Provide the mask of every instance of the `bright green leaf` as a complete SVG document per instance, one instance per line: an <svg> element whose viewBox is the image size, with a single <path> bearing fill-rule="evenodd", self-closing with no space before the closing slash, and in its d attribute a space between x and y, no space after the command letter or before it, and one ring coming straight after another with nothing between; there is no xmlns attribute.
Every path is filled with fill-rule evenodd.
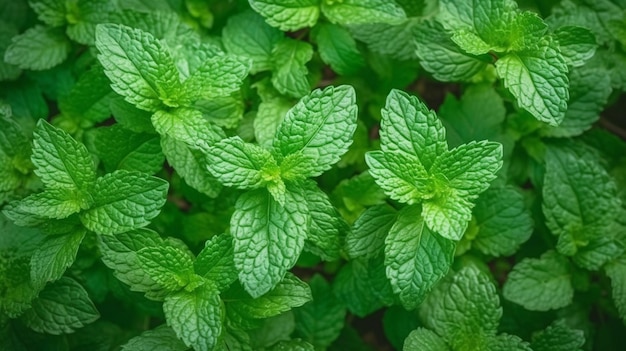
<svg viewBox="0 0 626 351"><path fill-rule="evenodd" d="M256 11L262 15L271 26L276 27L283 31L294 31L306 27L313 27L316 23L320 14L320 10L319 6L320 0L249 0L250 6Z"/></svg>
<svg viewBox="0 0 626 351"><path fill-rule="evenodd" d="M235 206L235 211L231 219L231 229L234 240L234 261L239 273L239 278L246 291L254 297L258 297L269 291L281 281L286 273L295 263L303 247L310 219L306 205L306 201L299 192L289 191L285 193L286 200L284 205L279 204L266 189L258 189L245 193L239 197Z"/></svg>
<svg viewBox="0 0 626 351"><path fill-rule="evenodd" d="M429 290L448 272L454 256L455 248L455 243L429 230L421 216L421 210L419 206L409 206L400 211L397 219L385 240L385 264L390 281L395 293L398 294L403 306L408 309L414 309L420 304Z"/></svg>
<svg viewBox="0 0 626 351"><path fill-rule="evenodd" d="M236 136L219 141L210 148L206 150L207 164L208 171L215 177L225 186L234 187L241 189L248 189L257 188L268 182L277 181L278 174L272 174L272 171L277 172L278 168L275 161L270 152L256 145L244 142L240 137Z"/></svg>
<svg viewBox="0 0 626 351"><path fill-rule="evenodd" d="M193 264L195 273L213 282L218 290L222 290L228 286L237 279L237 273L234 264L234 255L232 237L226 234L220 234L206 241L205 246L199 254Z"/></svg>
<svg viewBox="0 0 626 351"><path fill-rule="evenodd" d="M137 251L136 259L139 265L150 278L166 290L174 292L183 288L192 282L193 268L193 258L187 253L174 246L167 246L153 246L143 248Z"/></svg>
<svg viewBox="0 0 626 351"><path fill-rule="evenodd" d="M224 306L217 292L206 286L197 289L191 292L183 291L167 296L163 305L163 310L168 324L175 332L178 337L183 340L186 345L200 351L208 351L213 350L222 331L222 326L224 318Z"/></svg>
<svg viewBox="0 0 626 351"><path fill-rule="evenodd" d="M80 213L81 222L90 230L100 234L114 234L145 226L158 215L165 202L168 188L168 183L159 178L153 177L137 172L119 170L108 174L98 179L92 191L93 203L89 210Z"/></svg>
<svg viewBox="0 0 626 351"><path fill-rule="evenodd" d="M382 111L382 117L380 135L382 151L386 153L396 152L409 157L417 157L425 169L429 170L438 156L448 150L446 139L445 129L435 113L416 97L399 90L392 90L387 97L386 104Z"/></svg>
<svg viewBox="0 0 626 351"><path fill-rule="evenodd" d="M503 79L505 87L516 97L519 106L529 112L536 118L553 126L558 126L564 118L569 98L568 68L564 58L556 48L554 42L542 41L535 49L522 51L515 53L510 53L496 60L496 69L499 76Z"/></svg>
<svg viewBox="0 0 626 351"><path fill-rule="evenodd" d="M330 22L345 25L352 25L366 23L388 23L393 24L398 23L405 19L406 15L403 9L393 2L382 0L344 0L340 1L323 1L321 8L322 12Z"/></svg>
<svg viewBox="0 0 626 351"><path fill-rule="evenodd" d="M46 186L50 188L66 188L78 190L87 190L92 186L95 181L95 166L93 160L84 145L76 141L64 131L51 125L43 120L39 120L34 136L32 161L35 166L35 172Z"/></svg>
<svg viewBox="0 0 626 351"><path fill-rule="evenodd" d="M306 176L311 177L318 176L335 164L348 149L352 141L352 137L356 128L357 112L354 89L349 86L330 86L322 90L317 89L301 99L287 114L280 125L273 142L274 149L284 157L294 153L301 152L310 159L314 171Z"/></svg>
<svg viewBox="0 0 626 351"><path fill-rule="evenodd" d="M100 53L98 58L111 82L112 89L137 107L149 111L156 111L167 106L178 107L178 96L183 88L173 59L165 44L157 39L151 33L117 24L99 24L96 29L96 46Z"/></svg>

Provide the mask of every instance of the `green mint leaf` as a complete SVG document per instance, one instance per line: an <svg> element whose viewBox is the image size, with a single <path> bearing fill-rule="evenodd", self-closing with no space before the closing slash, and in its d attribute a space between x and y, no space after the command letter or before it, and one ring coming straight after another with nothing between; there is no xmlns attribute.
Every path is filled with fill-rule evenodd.
<svg viewBox="0 0 626 351"><path fill-rule="evenodd" d="M11 43L4 54L4 62L15 65L21 69L40 70L45 70L56 66L66 60L71 49L71 43L64 34L61 28L51 28L38 25L13 38Z"/></svg>
<svg viewBox="0 0 626 351"><path fill-rule="evenodd" d="M361 172L361 173L349 179L346 179L340 182L333 192L333 197L341 200L340 204L342 204L348 212L342 209L341 212L348 220L353 221L368 207L378 205L385 204L386 200L386 196L384 192L376 183L374 178L367 172Z"/></svg>
<svg viewBox="0 0 626 351"><path fill-rule="evenodd" d="M552 233L559 236L559 244L556 248L563 254L573 256L579 247L585 247L591 239L605 235L606 230L617 215L620 205L615 182L599 163L594 153L579 146L572 145L571 147L548 146L545 158L546 164L546 170L543 189L543 212L546 218L546 224Z"/></svg>
<svg viewBox="0 0 626 351"><path fill-rule="evenodd" d="M91 69L81 75L76 83L68 94L59 96L59 108L62 113L62 117L71 119L78 127L82 127L86 125L90 126L94 123L102 122L110 117L111 113L109 105L114 94L110 86L110 82L100 66L96 65Z"/></svg>
<svg viewBox="0 0 626 351"><path fill-rule="evenodd" d="M424 202L423 216L426 222L431 229L445 237L454 240L459 240L463 234L471 217L472 201L489 187L490 182L496 178L496 174L502 165L502 145L494 142L481 141L464 144L441 155L436 161L431 170L437 187L441 187L433 199Z"/></svg>
<svg viewBox="0 0 626 351"><path fill-rule="evenodd" d="M32 308L26 311L21 317L21 321L30 328L40 333L46 333L56 335L70 333L98 319L100 315L93 304L84 288L74 280L70 278L62 278L58 281L47 285L45 289L40 292L38 296L32 303Z"/></svg>
<svg viewBox="0 0 626 351"><path fill-rule="evenodd" d="M310 159L312 170L306 177L312 177L320 175L334 164L338 162L341 156L345 153L352 142L352 137L356 129L357 109L354 89L349 86L330 86L322 90L317 89L301 99L286 115L277 132L273 142L273 146L277 153L284 156L300 152Z"/></svg>
<svg viewBox="0 0 626 351"><path fill-rule="evenodd" d="M219 291L223 290L237 279L237 272L234 263L234 253L232 239L231 235L221 234L214 237L206 241L205 246L193 263L195 273L213 282Z"/></svg>
<svg viewBox="0 0 626 351"><path fill-rule="evenodd" d="M533 351L557 351L580 350L585 343L585 339L584 332L581 330L571 329L562 318L550 324L546 329L541 331L533 336L531 346Z"/></svg>
<svg viewBox="0 0 626 351"><path fill-rule="evenodd" d="M64 2L52 0L36 0L28 2L30 7L34 10L37 15L37 18L41 21L52 27L57 27L62 26L67 23L66 17L67 13L66 9L66 5Z"/></svg>
<svg viewBox="0 0 626 351"><path fill-rule="evenodd" d="M497 256L509 256L514 254L522 243L528 240L533 232L534 224L530 210L526 207L523 195L514 188L509 187L503 188L493 188L486 191L479 197L473 210L476 221L476 225L479 229L476 237L472 242L472 246L487 255Z"/></svg>
<svg viewBox="0 0 626 351"><path fill-rule="evenodd" d="M452 94L447 95L437 114L443 119L443 123L446 129L447 139L450 146L457 146L474 140L497 139L502 136L502 124L507 113L502 97L498 94L491 84L479 84L472 85L465 89L462 97L459 101Z"/></svg>
<svg viewBox="0 0 626 351"><path fill-rule="evenodd" d="M344 233L348 230L348 226L337 211L326 194L321 190L317 186L313 181L308 181L303 183L304 195L307 200L308 209L310 214L311 220L307 235L307 244L306 249L327 261L334 261L341 259L342 241Z"/></svg>
<svg viewBox="0 0 626 351"><path fill-rule="evenodd" d="M272 67L272 76L271 81L275 88L282 94L295 98L299 98L309 93L310 89L310 84L308 80L309 73L305 64L311 60L313 55L313 50L310 44L306 42L296 40L288 38L284 38L274 45L271 55Z"/></svg>
<svg viewBox="0 0 626 351"><path fill-rule="evenodd" d="M269 348L268 351L314 351L315 349L314 345L302 340L296 339L284 341L280 341Z"/></svg>
<svg viewBox="0 0 626 351"><path fill-rule="evenodd" d="M199 99L213 99L213 98L226 96L240 89L242 81L248 74L250 63L235 56L227 55L219 55L207 59L183 82L184 98L191 101L195 101Z"/></svg>
<svg viewBox="0 0 626 351"><path fill-rule="evenodd" d="M621 257L607 264L604 269L611 281L612 293L612 298L613 302L616 307L620 317L624 321L626 321L626 256L621 256Z"/></svg>
<svg viewBox="0 0 626 351"><path fill-rule="evenodd" d="M532 311L546 311L561 308L569 305L572 301L574 291L572 286L570 268L569 263L565 257L553 251L549 251L538 258L526 258L515 265L503 287L503 296L508 300L521 305L525 308Z"/></svg>
<svg viewBox="0 0 626 351"><path fill-rule="evenodd" d="M414 52L420 60L421 65L437 79L441 81L468 81L473 77L487 68L489 61L478 59L481 57L468 54L459 48L457 44L453 42L442 26L438 22L430 21L425 21L416 25L414 29L416 46Z"/></svg>
<svg viewBox="0 0 626 351"><path fill-rule="evenodd" d="M115 234L145 226L155 217L159 214L161 207L164 205L169 184L162 179L145 175L141 173L119 170L97 179L92 192L93 204L89 210L80 213L81 220L87 229L100 234Z"/></svg>
<svg viewBox="0 0 626 351"><path fill-rule="evenodd" d="M535 349L530 347L529 343L523 341L519 336L505 334L501 334L497 336L490 339L485 347L489 350L498 351L535 351Z"/></svg>
<svg viewBox="0 0 626 351"><path fill-rule="evenodd" d="M313 27L316 23L320 14L320 0L249 0L250 5L254 10L262 15L271 26L279 28L282 31L295 31L305 27Z"/></svg>
<svg viewBox="0 0 626 351"><path fill-rule="evenodd" d="M323 61L331 66L334 71L342 75L347 75L354 74L365 65L365 61L358 49L355 41L348 30L338 25L325 23L321 23L314 28L312 33L312 37L317 44L320 55Z"/></svg>
<svg viewBox="0 0 626 351"><path fill-rule="evenodd" d="M151 122L152 113L135 107L135 106L127 102L119 95L115 94L111 99L109 106L112 114L118 124L127 129L139 133L154 133L155 131L154 127Z"/></svg>
<svg viewBox="0 0 626 351"><path fill-rule="evenodd" d="M437 334L442 335L449 343L452 349L459 349L465 347L479 349L491 337L495 336L502 313L498 296L496 289L489 276L474 266L466 266L451 277L447 284L437 291L443 295L432 295L434 303L427 322Z"/></svg>
<svg viewBox="0 0 626 351"><path fill-rule="evenodd" d="M96 29L96 46L99 52L98 58L111 82L111 86L114 91L139 108L149 111L156 111L167 106L174 107L178 105L178 96L183 88L173 59L165 44L157 39L150 33L122 25L112 24L99 24Z"/></svg>
<svg viewBox="0 0 626 351"><path fill-rule="evenodd" d="M593 67L586 65L572 70L569 75L570 87L570 98L568 102L568 107L562 123L558 127L546 126L539 132L544 136L561 137L566 137L577 136L581 134L592 127L593 123L597 121L612 92L611 81L611 75L605 68Z"/></svg>
<svg viewBox="0 0 626 351"><path fill-rule="evenodd" d="M496 142L480 141L472 141L444 153L437 158L430 171L435 177L440 176L443 178L449 187L453 188L468 199L474 199L488 188L491 182L496 178L496 174L502 165L502 145Z"/></svg>
<svg viewBox="0 0 626 351"><path fill-rule="evenodd" d="M135 337L134 337L124 344L121 349L123 351L188 351L189 349L176 335L174 331L169 327L165 325L160 326L146 331Z"/></svg>
<svg viewBox="0 0 626 351"><path fill-rule="evenodd" d="M612 1L598 1L594 3L581 2L577 2L570 0L564 0L555 6L552 11L552 15L547 20L553 28L575 25L590 29L595 35L599 44L606 44L611 43L615 40L612 35L610 30L611 26L609 22L622 20L623 14L623 7Z"/></svg>
<svg viewBox="0 0 626 351"><path fill-rule="evenodd" d="M452 40L469 53L477 55L484 54L491 51L501 52L509 50L522 50L534 46L538 40L542 38L548 27L539 16L530 12L520 12L517 8L517 3L509 0L503 1L495 1L491 0L468 3L459 3L449 0L441 1L439 18L447 29L453 32Z"/></svg>
<svg viewBox="0 0 626 351"><path fill-rule="evenodd" d="M219 141L210 148L206 150L207 163L207 167L210 173L225 186L234 187L241 189L251 189L261 187L267 182L278 181L278 167L270 152L256 145L244 142L240 137L236 136Z"/></svg>
<svg viewBox="0 0 626 351"><path fill-rule="evenodd" d="M186 252L176 247L175 246L155 246L143 248L137 251L136 257L139 265L148 276L166 290L174 292L186 287L188 284L192 283L193 271L193 258Z"/></svg>
<svg viewBox="0 0 626 351"><path fill-rule="evenodd" d="M16 318L31 306L31 300L35 298L44 285L37 285L32 281L30 276L31 272L30 261L33 254L41 245L45 235L36 229L20 227L9 222L5 217L0 215L0 231L3 233L0 238L0 314L5 315L11 318Z"/></svg>
<svg viewBox="0 0 626 351"><path fill-rule="evenodd" d="M23 173L27 173L32 169L32 165L29 164L31 153L30 140L25 134L23 127L18 124L15 120L7 118L0 117L0 154L7 158L7 165L18 170Z"/></svg>
<svg viewBox="0 0 626 351"><path fill-rule="evenodd" d="M202 147L207 147L224 138L224 132L218 127L213 125L197 110L185 108L181 108L169 111L158 111L152 115L151 121L158 133L162 135L166 135L179 141L182 141L193 147L197 146Z"/></svg>
<svg viewBox="0 0 626 351"><path fill-rule="evenodd" d="M296 322L295 334L310 343L318 349L324 349L333 343L334 340L338 338L343 327L346 314L346 308L333 294L330 284L320 275L314 275L309 282L313 300L294 310L294 314Z"/></svg>
<svg viewBox="0 0 626 351"><path fill-rule="evenodd" d="M9 63L4 60L6 50L12 42L12 38L19 34L18 29L14 25L4 22L0 25L0 81L13 80L17 79L21 73L21 69L14 65Z"/></svg>
<svg viewBox="0 0 626 351"><path fill-rule="evenodd" d="M106 171L111 172L118 170L136 171L153 174L159 171L162 167L165 159L161 150L160 141L157 135L145 133L137 133L127 129L119 125L115 125L108 127L104 127L94 130L94 152L102 162Z"/></svg>
<svg viewBox="0 0 626 351"><path fill-rule="evenodd" d="M36 128L34 134L32 162L35 167L35 172L47 188L63 188L79 190L86 190L94 184L96 175L94 161L84 145L76 141L68 134L64 131L51 125L43 120L39 120Z"/></svg>
<svg viewBox="0 0 626 351"><path fill-rule="evenodd" d="M196 101L193 107L203 113L209 122L219 127L229 129L239 129L244 127L244 94L242 88L228 95ZM244 134L239 133L241 137L247 140L251 140L251 138L246 138Z"/></svg>
<svg viewBox="0 0 626 351"><path fill-rule="evenodd" d="M251 11L248 11L229 17L228 21L222 32L222 37L224 46L228 53L249 58L252 60L251 74L272 69L271 55L273 47L284 37L281 31L268 25L261 16Z"/></svg>
<svg viewBox="0 0 626 351"><path fill-rule="evenodd" d="M44 286L46 283L55 281L60 278L64 273L75 261L79 247L86 234L85 230L81 228L59 235L47 236L41 246L36 250L31 258L30 264L31 268L30 274L31 280L36 286Z"/></svg>
<svg viewBox="0 0 626 351"><path fill-rule="evenodd" d="M216 346L219 337L222 332L222 326L225 314L224 307L218 292L205 285L191 292L183 291L167 296L163 305L163 310L168 324L175 332L178 337L188 346L200 351L210 351Z"/></svg>
<svg viewBox="0 0 626 351"><path fill-rule="evenodd" d="M574 26L565 26L556 30L554 34L559 45L560 51L569 66L576 67L583 66L590 58L594 56L597 47L595 35L590 30L586 28Z"/></svg>
<svg viewBox="0 0 626 351"><path fill-rule="evenodd" d="M163 246L163 241L156 232L146 229L137 229L114 235L98 235L98 246L102 255L102 260L105 265L114 271L114 276L125 284L129 285L132 291L146 292L146 296L153 299L161 300L166 296L166 291L146 274L142 268L137 257L137 252L143 248Z"/></svg>
<svg viewBox="0 0 626 351"><path fill-rule="evenodd" d="M217 197L221 189L221 183L211 175L207 168L208 167L205 154L196 148L190 146L186 143L164 135L161 139L161 146L168 162L185 181L190 186L200 192L214 198Z"/></svg>
<svg viewBox="0 0 626 351"><path fill-rule="evenodd" d="M443 338L442 338L432 331L424 328L417 328L408 335L404 342L402 351L419 351L423 350L440 351L450 351L450 349Z"/></svg>
<svg viewBox="0 0 626 351"><path fill-rule="evenodd" d="M379 23L365 23L358 25L350 25L349 30L354 38L365 43L372 51L386 55L398 60L410 60L416 58L415 32L416 27L422 22L420 19L413 18L409 18L397 24Z"/></svg>
<svg viewBox="0 0 626 351"><path fill-rule="evenodd" d="M266 78L253 85L261 99L255 119L253 123L255 138L258 143L265 147L270 147L279 125L282 121L287 113L294 105L293 101L281 95L273 86L270 80Z"/></svg>
<svg viewBox="0 0 626 351"><path fill-rule="evenodd" d="M231 229L234 240L234 261L239 273L239 279L247 292L254 297L258 297L269 291L282 280L285 274L295 263L304 245L310 220L305 200L300 192L289 191L285 193L286 200L284 205L279 204L266 189L258 189L243 194L238 199L231 220Z"/></svg>
<svg viewBox="0 0 626 351"><path fill-rule="evenodd" d="M426 170L430 169L438 155L448 150L445 131L441 122L437 117L434 111L430 110L416 97L399 90L393 89L387 97L386 104L382 111L380 138L382 151L386 153L396 152L404 156L417 158Z"/></svg>
<svg viewBox="0 0 626 351"><path fill-rule="evenodd" d="M505 86L517 100L520 107L528 111L536 118L553 126L558 126L564 118L569 98L568 83L568 68L565 60L553 43L549 41L540 41L535 49L522 51L508 54L498 59L495 64L497 73L504 81Z"/></svg>
<svg viewBox="0 0 626 351"><path fill-rule="evenodd" d="M399 6L393 2L389 2L384 0L344 0L339 2L329 1L323 1L321 8L322 12L330 22L345 25L351 25L374 22L377 23L385 23L396 24L402 22L406 17L404 10Z"/></svg>
<svg viewBox="0 0 626 351"><path fill-rule="evenodd" d="M347 235L345 239L346 245L346 251L351 258L355 258L359 257L370 258L378 256L384 247L385 239L390 230L396 221L397 215L397 211L387 205L376 205L365 210L354 223L352 229Z"/></svg>
<svg viewBox="0 0 626 351"><path fill-rule="evenodd" d="M89 204L89 198L85 195L79 193L71 189L66 189L60 188L58 189L49 189L41 193L36 193L14 203L12 211L24 214L28 213L38 217L42 217L56 219L62 219L80 211L82 209L88 208ZM12 215L8 214L9 218Z"/></svg>
<svg viewBox="0 0 626 351"><path fill-rule="evenodd" d="M597 271L606 263L620 256L624 251L624 247L622 243L617 240L613 235L608 235L606 236L598 236L591 239L589 241L585 246L578 249L576 253L572 258L573 262L580 267L590 271Z"/></svg>
<svg viewBox="0 0 626 351"><path fill-rule="evenodd" d="M269 318L303 305L312 300L311 290L307 284L303 282L294 275L287 272L284 278L271 290L265 294L255 298L251 298L246 291L240 289L230 292L228 296L229 301L228 308L232 309L241 315L250 318Z"/></svg>
<svg viewBox="0 0 626 351"><path fill-rule="evenodd" d="M409 310L417 307L424 298L426 294L448 271L453 259L455 250L455 243L431 231L421 219L421 210L419 206L409 206L401 210L385 241L385 261L386 271L394 291L398 295L403 306Z"/></svg>
<svg viewBox="0 0 626 351"><path fill-rule="evenodd" d="M393 304L395 301L392 288L386 275L382 256L375 259L365 259L361 258L353 259L343 266L337 275L333 285L333 291L337 297L345 304L350 312L360 317L363 317L384 306Z"/></svg>

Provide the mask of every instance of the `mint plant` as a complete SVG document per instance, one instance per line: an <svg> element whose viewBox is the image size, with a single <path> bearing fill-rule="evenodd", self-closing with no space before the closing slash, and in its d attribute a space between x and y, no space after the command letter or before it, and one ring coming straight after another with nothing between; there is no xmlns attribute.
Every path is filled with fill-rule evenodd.
<svg viewBox="0 0 626 351"><path fill-rule="evenodd" d="M620 350L626 321L626 128L622 116L626 86L626 4L620 0L476 0L469 2L442 0L258 0L218 1L0 0L0 345L2 350L270 350L442 350Z"/></svg>

